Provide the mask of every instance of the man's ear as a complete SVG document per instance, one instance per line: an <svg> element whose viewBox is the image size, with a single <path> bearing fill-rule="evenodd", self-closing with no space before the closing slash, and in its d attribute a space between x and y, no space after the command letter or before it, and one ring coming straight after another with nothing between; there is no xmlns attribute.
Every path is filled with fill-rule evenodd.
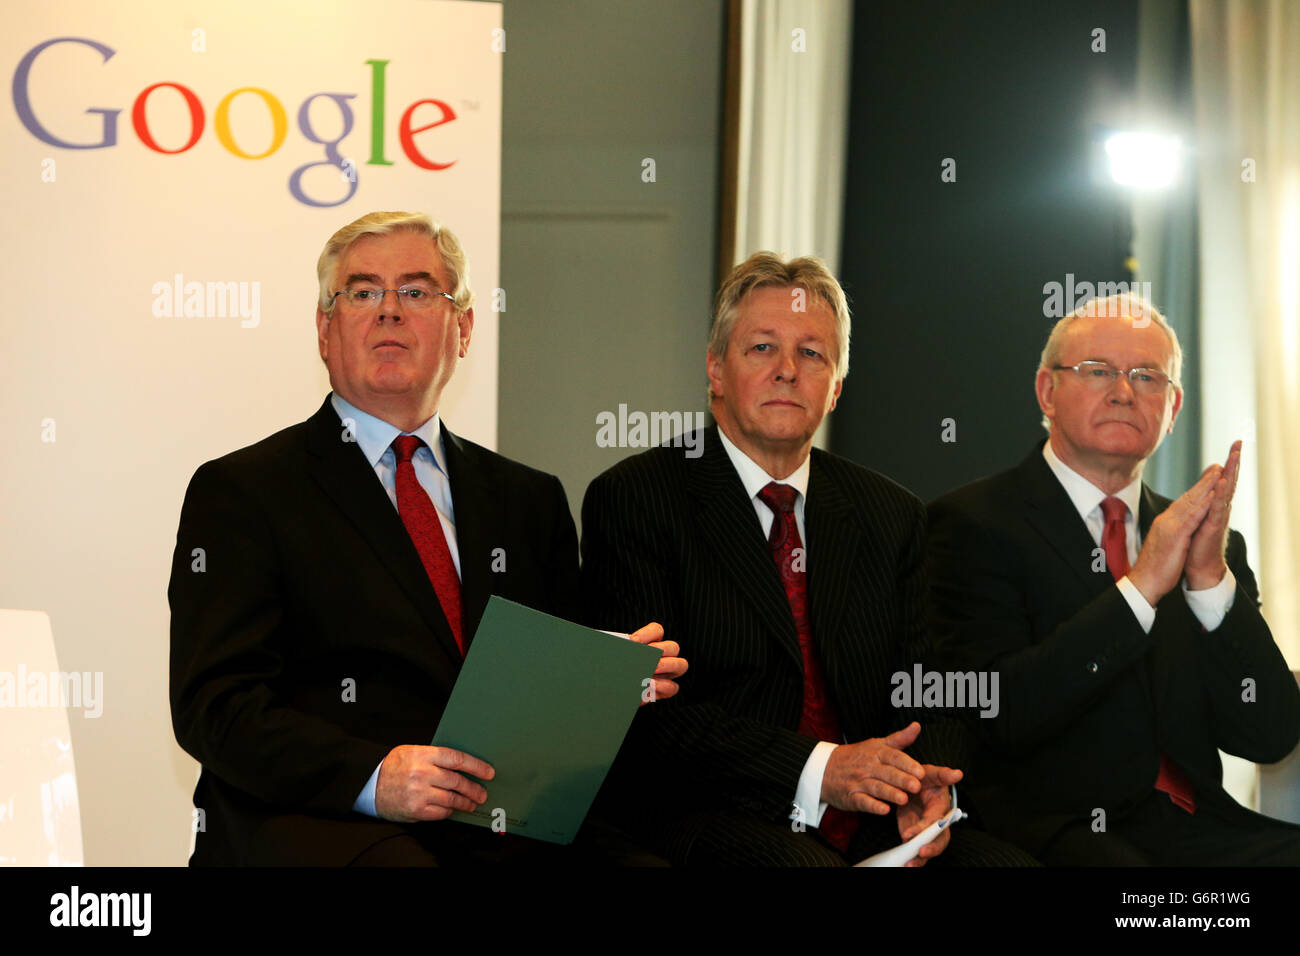
<svg viewBox="0 0 1300 956"><path fill-rule="evenodd" d="M316 323L318 335L318 348L321 359L328 364L328 335L330 315L318 307L316 311Z"/></svg>
<svg viewBox="0 0 1300 956"><path fill-rule="evenodd" d="M723 394L721 369L723 360L715 355L713 351L709 349L706 360L706 373L709 381L710 389L714 398L720 398Z"/></svg>
<svg viewBox="0 0 1300 956"><path fill-rule="evenodd" d="M835 383L832 393L827 413L828 414L835 409L837 401L841 393L842 389L843 379L838 379Z"/></svg>
<svg viewBox="0 0 1300 956"><path fill-rule="evenodd" d="M459 357L464 358L467 354L474 322L474 316L473 307L462 312L457 319L459 327Z"/></svg>
<svg viewBox="0 0 1300 956"><path fill-rule="evenodd" d="M1182 406L1184 394L1181 388L1175 387L1175 394L1173 406L1167 431L1167 434L1171 434L1175 423Z"/></svg>
<svg viewBox="0 0 1300 956"><path fill-rule="evenodd" d="M1035 390L1040 409L1049 420L1054 418L1054 393L1056 382L1053 370L1040 368L1035 378Z"/></svg>

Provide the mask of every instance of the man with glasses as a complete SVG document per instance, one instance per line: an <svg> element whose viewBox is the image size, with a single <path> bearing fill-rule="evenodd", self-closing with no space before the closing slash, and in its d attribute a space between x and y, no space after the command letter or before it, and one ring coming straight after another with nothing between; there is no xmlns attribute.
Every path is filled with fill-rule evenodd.
<svg viewBox="0 0 1300 956"><path fill-rule="evenodd" d="M317 344L334 389L313 418L198 469L185 496L169 591L172 614L171 703L176 738L204 767L194 798L206 821L196 840L195 863L421 865L531 858L546 845L446 820L454 810L471 810L488 800L494 768L467 753L428 745L491 593L567 618L577 617L577 533L557 478L516 463L454 435L439 418L440 397L470 342L474 319L465 253L454 235L422 214L372 212L332 236L318 262ZM668 698L677 688L670 678L684 669L675 644L665 642L655 694ZM649 624L632 636L643 643L657 642L663 629Z"/></svg>
<svg viewBox="0 0 1300 956"><path fill-rule="evenodd" d="M986 826L1052 865L1294 864L1300 861L1300 829L1241 808L1223 789L1219 749L1259 762L1279 761L1300 738L1300 693L1258 609L1258 592L1241 536L1227 527L1240 464L1241 442L1175 502L1157 495L1141 482L1144 464L1173 426L1184 399L1179 379L1182 356L1174 331L1150 303L1131 295L1093 301L1056 324L1043 351L1034 386L1050 436L1020 466L938 498L929 508L932 583L940 645L954 669L1000 672L999 715L974 721L986 747L968 779Z"/></svg>

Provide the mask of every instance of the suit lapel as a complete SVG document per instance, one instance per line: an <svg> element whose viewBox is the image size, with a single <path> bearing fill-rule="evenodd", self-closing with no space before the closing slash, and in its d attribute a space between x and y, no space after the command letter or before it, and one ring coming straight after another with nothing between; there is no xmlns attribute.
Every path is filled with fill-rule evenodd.
<svg viewBox="0 0 1300 956"><path fill-rule="evenodd" d="M740 592L774 639L782 645L802 670L802 659L790 606L767 542L763 537L755 509L721 443L715 425L706 429L703 454L697 467L688 469L688 486L695 505L697 523L709 552L719 556L719 563L734 580Z"/></svg>
<svg viewBox="0 0 1300 956"><path fill-rule="evenodd" d="M837 484L830 480L819 460L820 452L813 450L805 517L809 561L807 566L812 632L828 675L833 669L832 660L835 636L842 633L845 609L850 605L855 555L861 531L854 509Z"/></svg>
<svg viewBox="0 0 1300 956"><path fill-rule="evenodd" d="M491 550L505 543L501 503L502 498L495 473L470 459L473 449L448 429L444 423L442 427L443 444L454 505L457 543L460 561L462 606L466 647L471 642L491 592Z"/></svg>
<svg viewBox="0 0 1300 956"><path fill-rule="evenodd" d="M1143 482L1140 496L1138 522L1141 533L1141 540L1145 541L1146 537L1155 518L1168 506L1170 502L1159 497Z"/></svg>
<svg viewBox="0 0 1300 956"><path fill-rule="evenodd" d="M1152 627L1154 639L1146 661L1147 676L1157 716L1159 730L1163 738L1165 731L1160 716L1163 704L1168 698L1168 681L1182 672L1177 665L1177 657L1196 652L1185 646L1185 635L1199 633L1201 626L1198 619L1167 629L1161 625L1186 615L1192 616L1184 598L1181 581L1159 603L1155 622ZM1141 540L1145 541L1155 517L1171 503L1167 500L1159 498L1144 482L1139 505L1139 526L1141 530Z"/></svg>
<svg viewBox="0 0 1300 956"><path fill-rule="evenodd" d="M1092 571L1096 544L1065 490L1052 472L1042 455L1042 442L1018 468L1026 494L1026 517L1061 561L1071 569L1071 576L1081 583L1090 601L1099 597L1116 583L1108 570L1097 572ZM1154 516L1150 509L1149 492L1144 485L1138 518L1142 525L1144 534ZM1150 699L1152 686L1147 672L1139 670L1142 685ZM1071 604L1074 613L1080 606L1065 595L1059 601Z"/></svg>
<svg viewBox="0 0 1300 956"><path fill-rule="evenodd" d="M445 652L458 661L460 653L414 545L384 489L356 442L343 440L344 430L328 398L308 424L309 471L345 517L369 543L381 561L418 609Z"/></svg>
<svg viewBox="0 0 1300 956"><path fill-rule="evenodd" d="M1025 493L1026 519L1042 538L1045 544L1070 571L1070 575L1082 585L1091 600L1099 596L1115 582L1108 571L1094 572L1096 544L1068 495L1042 456L1042 442L1016 470Z"/></svg>

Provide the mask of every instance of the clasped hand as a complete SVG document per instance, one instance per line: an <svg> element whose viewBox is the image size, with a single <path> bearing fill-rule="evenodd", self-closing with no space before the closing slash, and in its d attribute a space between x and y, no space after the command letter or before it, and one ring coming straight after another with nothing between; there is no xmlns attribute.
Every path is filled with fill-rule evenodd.
<svg viewBox="0 0 1300 956"><path fill-rule="evenodd" d="M1185 577L1189 591L1212 588L1221 581L1227 569L1225 555L1231 504L1239 476L1242 442L1235 441L1224 465L1210 465L1197 483L1154 520L1128 578L1152 607Z"/></svg>
<svg viewBox="0 0 1300 956"><path fill-rule="evenodd" d="M962 770L920 763L903 751L920 736L920 723L914 722L889 736L836 746L829 759L823 777L821 799L840 809L883 815L895 808L900 838L904 843L943 817L951 808L950 786L963 778ZM943 852L951 837L945 829L934 841L922 848L908 866L919 866Z"/></svg>

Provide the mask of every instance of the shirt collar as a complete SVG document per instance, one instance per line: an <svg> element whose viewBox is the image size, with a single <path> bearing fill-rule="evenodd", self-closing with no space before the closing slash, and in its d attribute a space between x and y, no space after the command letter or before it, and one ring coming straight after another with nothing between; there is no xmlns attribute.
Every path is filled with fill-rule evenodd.
<svg viewBox="0 0 1300 956"><path fill-rule="evenodd" d="M1098 510L1102 501L1109 495L1065 464L1055 453L1049 437L1043 448L1043 456L1052 472L1063 487L1080 516L1086 521L1089 515ZM1141 474L1128 485L1113 495L1124 502L1136 522L1139 511L1141 489Z"/></svg>
<svg viewBox="0 0 1300 956"><path fill-rule="evenodd" d="M727 438L720 426L718 434L724 449L740 478L748 496L752 499L768 484L772 482L789 485L795 488L801 498L806 499L806 494L810 471L810 458L806 457L799 467L785 479L775 479Z"/></svg>
<svg viewBox="0 0 1300 956"><path fill-rule="evenodd" d="M397 436L404 434L398 427L357 408L336 393L332 393L330 401L341 421L350 418L355 422L353 433L359 446L372 468L376 467ZM421 438L429 449L438 468L445 475L447 471L441 437L440 415L436 413L430 419L413 431L408 433Z"/></svg>

